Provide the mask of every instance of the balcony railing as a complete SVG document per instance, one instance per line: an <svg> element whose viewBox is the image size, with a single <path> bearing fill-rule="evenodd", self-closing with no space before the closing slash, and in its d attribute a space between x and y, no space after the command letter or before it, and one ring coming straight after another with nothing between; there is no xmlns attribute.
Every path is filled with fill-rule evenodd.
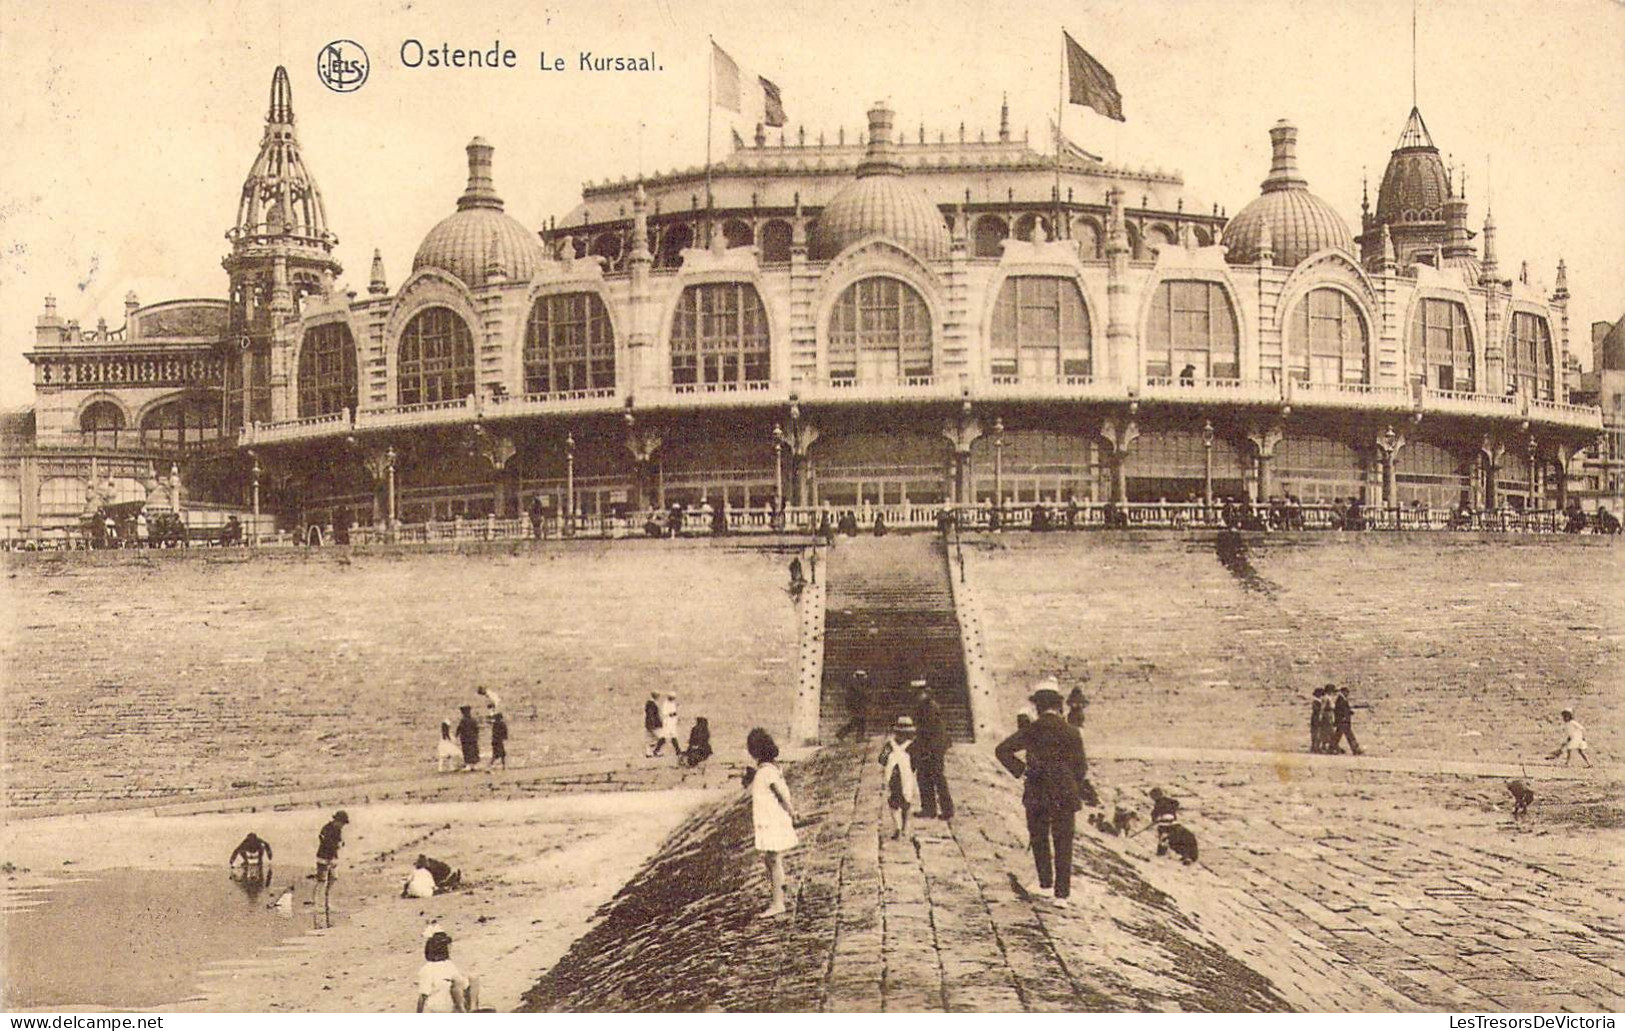
<svg viewBox="0 0 1625 1031"><path fill-rule="evenodd" d="M1283 398L1283 390L1279 382L1222 378L1190 379L1165 376L1146 377L1143 395L1147 400L1168 401L1188 401L1230 403L1279 403Z"/></svg>

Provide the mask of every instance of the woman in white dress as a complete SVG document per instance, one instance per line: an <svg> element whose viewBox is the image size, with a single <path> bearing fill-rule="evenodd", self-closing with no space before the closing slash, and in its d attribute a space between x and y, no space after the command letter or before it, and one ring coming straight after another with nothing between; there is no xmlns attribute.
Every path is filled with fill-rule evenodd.
<svg viewBox="0 0 1625 1031"><path fill-rule="evenodd" d="M893 840L907 836L912 813L919 800L918 786L909 749L914 740L916 729L911 717L899 716L878 758L884 769L883 782L886 788L894 829Z"/></svg>
<svg viewBox="0 0 1625 1031"><path fill-rule="evenodd" d="M747 750L757 767L747 772L747 782L751 795L756 849L762 854L772 892L772 904L761 915L771 917L786 913L784 861L782 853L797 846L799 842L795 830L795 809L787 786L776 762L779 750L771 735L761 728L755 728L747 736Z"/></svg>

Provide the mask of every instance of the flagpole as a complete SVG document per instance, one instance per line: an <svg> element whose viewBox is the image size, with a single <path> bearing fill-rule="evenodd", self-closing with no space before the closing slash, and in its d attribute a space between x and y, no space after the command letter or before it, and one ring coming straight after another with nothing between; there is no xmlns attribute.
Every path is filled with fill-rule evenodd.
<svg viewBox="0 0 1625 1031"><path fill-rule="evenodd" d="M1062 59L1058 87L1057 114L1053 144L1055 149L1054 168L1055 218L1052 236L1057 240L1062 239L1061 224L1061 144L1063 135L1064 96L1067 59L1065 33L1063 29Z"/></svg>
<svg viewBox="0 0 1625 1031"><path fill-rule="evenodd" d="M714 37L707 35L712 50L708 51L706 60L707 76L707 114L705 176L706 210L703 228L703 246L709 249L711 241L712 180L712 126L714 103L713 91L715 74L716 48Z"/></svg>

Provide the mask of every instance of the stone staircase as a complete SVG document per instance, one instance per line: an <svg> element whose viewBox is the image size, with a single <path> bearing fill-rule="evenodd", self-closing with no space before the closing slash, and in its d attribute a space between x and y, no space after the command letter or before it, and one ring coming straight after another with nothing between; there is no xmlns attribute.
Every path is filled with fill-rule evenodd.
<svg viewBox="0 0 1625 1031"><path fill-rule="evenodd" d="M841 538L829 554L820 725L820 739L828 743L848 724L847 689L856 670L868 672L869 698L861 723L863 736L883 733L897 715L912 712L916 704L909 682L924 678L932 687L955 741L973 741L973 727L959 629L954 610L947 560L940 540L929 534Z"/></svg>

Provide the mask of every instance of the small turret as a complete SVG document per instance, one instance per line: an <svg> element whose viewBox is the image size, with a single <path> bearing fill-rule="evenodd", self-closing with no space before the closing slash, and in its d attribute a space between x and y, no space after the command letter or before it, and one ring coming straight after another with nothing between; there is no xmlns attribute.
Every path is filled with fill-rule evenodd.
<svg viewBox="0 0 1625 1031"><path fill-rule="evenodd" d="M1495 248L1496 227L1492 211L1487 209L1483 229L1483 254L1481 263L1482 269L1480 281L1484 286L1499 282L1498 260Z"/></svg>
<svg viewBox="0 0 1625 1031"><path fill-rule="evenodd" d="M633 214L632 237L630 244L629 263L646 265L652 262L652 256L648 246L647 194L640 180L636 187L633 198Z"/></svg>
<svg viewBox="0 0 1625 1031"><path fill-rule="evenodd" d="M1556 287L1552 296L1553 302L1564 303L1571 297L1568 287L1568 281L1565 261L1560 257L1558 262L1556 274Z"/></svg>
<svg viewBox="0 0 1625 1031"><path fill-rule="evenodd" d="M999 134L999 140L1002 144L1010 141L1009 114L1008 96L1006 92L1003 97L1001 104Z"/></svg>
<svg viewBox="0 0 1625 1031"><path fill-rule="evenodd" d="M371 295L379 296L387 294L388 290L384 266L380 250L375 248L372 260L368 290Z"/></svg>

